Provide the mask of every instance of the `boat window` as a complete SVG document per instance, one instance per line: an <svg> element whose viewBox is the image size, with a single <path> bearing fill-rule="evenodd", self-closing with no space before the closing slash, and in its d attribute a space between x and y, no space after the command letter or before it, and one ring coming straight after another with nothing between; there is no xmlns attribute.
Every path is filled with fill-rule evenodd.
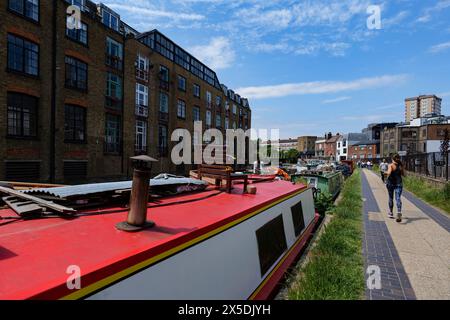
<svg viewBox="0 0 450 320"><path fill-rule="evenodd" d="M295 205L291 207L292 219L293 219L295 234L297 238L303 230L305 226L303 212L302 203L301 201Z"/></svg>
<svg viewBox="0 0 450 320"><path fill-rule="evenodd" d="M267 223L256 231L256 235L258 244L258 249L260 262L261 276L265 274L277 260L281 255L287 248L283 219L282 215L280 215Z"/></svg>
<svg viewBox="0 0 450 320"><path fill-rule="evenodd" d="M315 178L311 178L309 181L309 186L312 187L317 187L316 183L316 179Z"/></svg>

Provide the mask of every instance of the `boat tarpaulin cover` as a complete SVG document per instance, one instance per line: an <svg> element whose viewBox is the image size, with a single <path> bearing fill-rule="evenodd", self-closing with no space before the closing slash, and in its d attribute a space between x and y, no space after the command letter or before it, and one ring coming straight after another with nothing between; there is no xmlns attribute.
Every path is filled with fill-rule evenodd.
<svg viewBox="0 0 450 320"><path fill-rule="evenodd" d="M22 191L26 193L40 195L48 195L60 198L68 198L93 194L96 194L108 192L113 192L117 190L124 190L132 188L132 181L119 181L121 182L98 183L50 188L39 188ZM162 174L150 180L150 185L152 188L160 186L187 186L192 185L207 187L207 182L191 178L181 177L166 174Z"/></svg>

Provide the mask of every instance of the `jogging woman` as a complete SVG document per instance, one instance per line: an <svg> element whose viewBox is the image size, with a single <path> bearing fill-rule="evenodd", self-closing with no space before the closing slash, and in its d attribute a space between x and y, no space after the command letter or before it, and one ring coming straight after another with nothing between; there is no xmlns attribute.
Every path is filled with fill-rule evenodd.
<svg viewBox="0 0 450 320"><path fill-rule="evenodd" d="M389 196L389 217L394 218L393 210L394 202L394 194L395 198L398 212L396 221L401 223L402 219L402 204L401 197L403 189L403 182L402 178L404 175L404 171L402 163L398 154L393 156L393 162L389 165L387 173L387 182L386 184Z"/></svg>

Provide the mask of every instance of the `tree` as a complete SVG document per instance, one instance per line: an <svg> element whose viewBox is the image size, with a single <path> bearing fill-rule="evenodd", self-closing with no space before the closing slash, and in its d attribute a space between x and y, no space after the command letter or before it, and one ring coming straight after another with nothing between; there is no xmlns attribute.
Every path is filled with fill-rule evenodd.
<svg viewBox="0 0 450 320"><path fill-rule="evenodd" d="M445 160L446 166L446 180L448 181L449 161L449 157L448 157L450 145L449 146L450 140L449 131L450 130L446 129L444 131L444 137L443 141L441 141L440 151Z"/></svg>
<svg viewBox="0 0 450 320"><path fill-rule="evenodd" d="M287 160L291 163L296 163L298 159L299 155L299 153L297 149L291 149L287 151L286 151L284 155Z"/></svg>

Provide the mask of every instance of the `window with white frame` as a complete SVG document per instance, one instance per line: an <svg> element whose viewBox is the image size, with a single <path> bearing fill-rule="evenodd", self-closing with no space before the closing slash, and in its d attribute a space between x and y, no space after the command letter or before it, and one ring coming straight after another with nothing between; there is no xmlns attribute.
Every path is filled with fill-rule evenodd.
<svg viewBox="0 0 450 320"><path fill-rule="evenodd" d="M233 114L237 114L237 107L234 103L233 105L233 111L232 109L233 113Z"/></svg>
<svg viewBox="0 0 450 320"><path fill-rule="evenodd" d="M168 113L169 98L167 94L166 93L160 92L160 109L159 111L163 113Z"/></svg>
<svg viewBox="0 0 450 320"><path fill-rule="evenodd" d="M183 119L187 118L186 117L186 103L182 100L179 99L177 102L177 117Z"/></svg>
<svg viewBox="0 0 450 320"><path fill-rule="evenodd" d="M146 57L140 54L137 56L136 65L137 69L144 71L147 71L149 68L149 59Z"/></svg>
<svg viewBox="0 0 450 320"><path fill-rule="evenodd" d="M200 107L196 106L194 106L193 109L193 121L200 121Z"/></svg>
<svg viewBox="0 0 450 320"><path fill-rule="evenodd" d="M206 99L209 105L210 103L211 105L212 100L212 96L211 92L207 91L206 94Z"/></svg>
<svg viewBox="0 0 450 320"><path fill-rule="evenodd" d="M178 89L182 91L186 91L186 82L187 82L186 78L183 78L185 77L179 75L178 78Z"/></svg>
<svg viewBox="0 0 450 320"><path fill-rule="evenodd" d="M146 121L138 120L136 120L136 138L135 149L138 151L146 151L147 147L147 125L148 125Z"/></svg>
<svg viewBox="0 0 450 320"><path fill-rule="evenodd" d="M227 116L225 119L225 129L229 129L229 120Z"/></svg>
<svg viewBox="0 0 450 320"><path fill-rule="evenodd" d="M211 115L211 111L207 110L206 113L206 125L211 126L212 119Z"/></svg>
<svg viewBox="0 0 450 320"><path fill-rule="evenodd" d="M137 83L136 86L136 105L148 107L148 87L144 85Z"/></svg>
<svg viewBox="0 0 450 320"><path fill-rule="evenodd" d="M102 14L102 20L103 24L112 29L118 32L119 26L120 17L116 15L109 11L104 8L103 7Z"/></svg>
<svg viewBox="0 0 450 320"><path fill-rule="evenodd" d="M193 87L193 93L194 97L200 98L200 86L196 84L194 84Z"/></svg>
<svg viewBox="0 0 450 320"><path fill-rule="evenodd" d="M216 127L221 127L221 117L220 115L216 115Z"/></svg>

